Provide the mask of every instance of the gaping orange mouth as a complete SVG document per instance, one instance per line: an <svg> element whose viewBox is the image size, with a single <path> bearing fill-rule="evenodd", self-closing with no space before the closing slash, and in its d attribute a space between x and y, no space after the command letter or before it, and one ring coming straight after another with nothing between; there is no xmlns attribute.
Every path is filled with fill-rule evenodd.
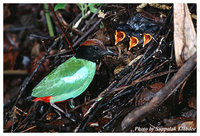
<svg viewBox="0 0 200 136"><path fill-rule="evenodd" d="M137 37L132 37L134 36L130 37L129 46L129 50L134 47L138 45L137 44L139 43L139 41Z"/></svg>
<svg viewBox="0 0 200 136"><path fill-rule="evenodd" d="M143 47L147 44L152 40L152 36L149 34L144 34L143 39L144 40L143 43Z"/></svg>
<svg viewBox="0 0 200 136"><path fill-rule="evenodd" d="M122 31L117 31L116 29L115 34L115 45L116 45L125 38L126 34Z"/></svg>

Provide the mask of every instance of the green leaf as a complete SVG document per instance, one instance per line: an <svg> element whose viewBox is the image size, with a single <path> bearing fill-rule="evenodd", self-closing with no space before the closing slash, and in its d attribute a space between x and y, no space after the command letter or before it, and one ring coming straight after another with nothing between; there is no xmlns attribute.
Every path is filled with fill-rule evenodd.
<svg viewBox="0 0 200 136"><path fill-rule="evenodd" d="M59 9L65 9L66 4L56 4L54 8L54 12L55 11Z"/></svg>
<svg viewBox="0 0 200 136"><path fill-rule="evenodd" d="M87 13L88 5L83 3L84 4L77 4L81 11L82 15L82 17L85 17L86 11Z"/></svg>
<svg viewBox="0 0 200 136"><path fill-rule="evenodd" d="M101 22L100 24L100 28L101 30L104 26L103 22Z"/></svg>
<svg viewBox="0 0 200 136"><path fill-rule="evenodd" d="M94 13L97 11L97 8L94 7L96 6L97 7L101 5L103 4L97 3L89 3L88 5L91 12Z"/></svg>
<svg viewBox="0 0 200 136"><path fill-rule="evenodd" d="M77 4L80 9L82 13L82 16L85 17L86 17L86 13L87 13L89 7L89 11L93 13L95 13L96 12L98 7L103 4L97 3L92 3L86 4L88 3L83 3L81 4Z"/></svg>
<svg viewBox="0 0 200 136"><path fill-rule="evenodd" d="M92 13L95 13L97 9L98 8L93 7L96 5L94 4L89 4L89 8Z"/></svg>

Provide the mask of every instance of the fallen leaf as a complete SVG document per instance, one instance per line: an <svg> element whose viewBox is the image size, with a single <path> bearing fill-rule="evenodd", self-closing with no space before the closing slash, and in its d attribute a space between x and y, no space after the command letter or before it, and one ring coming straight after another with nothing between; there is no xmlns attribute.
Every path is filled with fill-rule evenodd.
<svg viewBox="0 0 200 136"><path fill-rule="evenodd" d="M152 92L155 93L159 91L163 86L164 88L164 83L161 82L157 82L152 84L148 87L150 87Z"/></svg>
<svg viewBox="0 0 200 136"><path fill-rule="evenodd" d="M182 66L184 62L192 56L196 51L196 41L197 41L196 37L196 33L194 27L189 10L187 4L181 3L175 3L174 6L174 41L175 45L174 46L175 50L175 54L177 66Z"/></svg>
<svg viewBox="0 0 200 136"><path fill-rule="evenodd" d="M195 97L191 97L190 99L189 97L188 105L190 108L197 109L196 106L196 98Z"/></svg>

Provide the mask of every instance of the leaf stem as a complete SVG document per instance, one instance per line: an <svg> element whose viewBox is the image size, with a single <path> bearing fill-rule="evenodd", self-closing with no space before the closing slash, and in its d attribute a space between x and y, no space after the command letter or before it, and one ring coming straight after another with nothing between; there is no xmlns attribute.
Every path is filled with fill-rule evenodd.
<svg viewBox="0 0 200 136"><path fill-rule="evenodd" d="M45 14L48 27L48 29L50 37L53 37L54 35L53 27L52 22L50 17L48 5L45 3L44 6Z"/></svg>

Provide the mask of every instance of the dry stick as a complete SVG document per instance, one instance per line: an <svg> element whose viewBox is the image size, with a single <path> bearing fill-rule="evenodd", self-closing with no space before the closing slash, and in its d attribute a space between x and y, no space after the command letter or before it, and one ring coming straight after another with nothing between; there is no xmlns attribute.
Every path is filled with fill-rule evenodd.
<svg viewBox="0 0 200 136"><path fill-rule="evenodd" d="M115 89L114 90L110 92L109 90L110 90L109 88L117 83L116 80L107 88L102 92L98 95L99 96L83 104L78 106L71 110L73 111L83 106L83 105L87 105L88 103L95 102L92 105L84 115L85 118L91 111L92 108L93 110L94 106L95 108L98 102L98 99L103 98L104 98L109 94L122 89L124 90L125 89L138 83L139 82L141 82L153 79L154 78L167 74L168 74L168 71L164 71L166 72L162 72L158 74L151 75L145 78L136 80L131 83L131 85L129 85ZM74 131L75 132L77 132L79 129L81 124L80 123ZM171 73L175 72L177 70L172 70ZM165 63L167 62L166 60ZM117 86L113 87L114 88Z"/></svg>
<svg viewBox="0 0 200 136"><path fill-rule="evenodd" d="M67 51L60 52L56 54L50 55L46 57L48 59L52 57L56 57L59 56L60 57L61 56L62 57L63 56L71 57L74 56L74 55L71 54L70 55L66 55L67 53L70 53ZM71 52L71 51L70 52Z"/></svg>
<svg viewBox="0 0 200 136"><path fill-rule="evenodd" d="M18 94L18 96L12 108L8 114L7 117L10 117L11 113L13 112L14 108L18 102L27 86L32 79L35 74L38 70L40 66L45 60L47 55L56 44L58 42L59 38L55 39L54 43L50 46L47 52L40 61L38 65L29 77L27 77L19 89ZM13 130L14 129L10 130L13 131Z"/></svg>
<svg viewBox="0 0 200 136"><path fill-rule="evenodd" d="M171 53L170 60L174 59L173 58L174 50L173 51L173 46L171 46ZM165 85L167 83L171 73L169 73L166 78L165 81ZM171 71L172 65L170 62L168 69L170 70L168 71Z"/></svg>
<svg viewBox="0 0 200 136"><path fill-rule="evenodd" d="M141 82L153 79L154 78L155 78L165 75L169 73L169 71L164 71L166 72L161 72L157 74L151 75L147 77L144 79L145 78L141 79L138 79L133 81L131 85L125 86L125 88L121 87L122 88L118 88L114 90L111 92L109 93L114 93L114 92L119 90L122 89L124 89L122 91L129 87L134 85L140 82ZM118 118L118 116L124 111L122 110L121 112L117 113L117 115L105 125L102 127L104 129L109 125L117 118ZM170 73L176 72L178 70L171 70Z"/></svg>
<svg viewBox="0 0 200 136"><path fill-rule="evenodd" d="M109 93L114 87L112 86L115 86L117 83L116 79L115 81L114 81L101 93L100 94L98 97L90 101L90 102L94 100L96 101L92 104L92 105L84 115L84 120L83 118L82 122L88 117L87 121L85 123L81 129L80 131L83 131L87 125L88 123L96 112L97 112L98 108L98 107L106 97ZM74 131L74 132L78 132L81 126L81 122L76 128ZM92 109L94 109L93 114L89 115L91 113ZM95 110L94 107L96 107L97 104L97 108ZM100 99L102 100L99 100Z"/></svg>
<svg viewBox="0 0 200 136"><path fill-rule="evenodd" d="M170 60L167 60L165 61L159 65L157 66L153 69L139 78L135 80L140 80L149 75L153 72L161 67Z"/></svg>
<svg viewBox="0 0 200 136"><path fill-rule="evenodd" d="M94 18L98 13L100 10L102 6L102 4L91 17L88 21L88 23L86 23L86 25L80 30L83 31L91 24L91 23Z"/></svg>
<svg viewBox="0 0 200 136"><path fill-rule="evenodd" d="M154 16L148 12L144 10L142 10L140 14L140 15L149 19L153 21L158 24L163 24L161 23L159 18ZM151 17L152 18L148 18L147 15ZM146 14L146 15L145 16L145 14Z"/></svg>
<svg viewBox="0 0 200 136"><path fill-rule="evenodd" d="M28 75L28 72L25 70L4 70L3 73L5 76L14 75L18 75L23 76L24 75Z"/></svg>
<svg viewBox="0 0 200 136"><path fill-rule="evenodd" d="M113 93L117 91L122 90L115 95L117 95L122 92L126 89L139 83L139 82L143 82L146 81L151 80L158 77L171 73L178 71L176 70L170 70L172 71L167 71L158 73L153 75L150 75L146 77L141 79L142 78L137 79L133 81L132 82L130 85L123 86L115 89L110 93Z"/></svg>
<svg viewBox="0 0 200 136"><path fill-rule="evenodd" d="M87 27L91 24L90 21L91 23L93 18L94 20L94 18L97 14L101 8L103 6L101 5L97 10L90 18L88 21L90 23L86 23L85 25L81 30L83 33ZM73 42L77 41L77 40L79 37L80 36L76 36L73 40ZM74 47L74 46L73 45L73 47Z"/></svg>
<svg viewBox="0 0 200 136"><path fill-rule="evenodd" d="M195 52L190 59L186 62L185 63L171 79L162 89L159 90L149 102L133 110L127 115L126 116L121 123L121 130L123 131L127 131L131 129L131 126L133 126L139 121L148 115L148 113L155 109L156 108L161 104L170 96L174 93L177 88L185 81L196 67L197 59L197 57L196 52Z"/></svg>
<svg viewBox="0 0 200 136"><path fill-rule="evenodd" d="M91 111L91 109L95 107L98 101L98 99L102 98L106 95L106 91L107 93L109 89L107 89L111 87L110 86L114 86L112 85L116 84L116 79L111 85L102 92L98 95L99 96L83 104L77 106L73 109L70 112L75 110L83 106L83 105L87 105L89 103L95 102L92 105L84 115L85 118ZM139 78L138 80L133 81L131 85L129 85L122 87L117 88L107 94L110 94L119 90L123 89L123 90L129 87L134 85L139 82L141 82L155 78L163 75L168 74L168 71L164 72L162 72L158 74L152 75L149 76L144 79ZM74 131L75 132L77 132L81 124L80 123ZM162 65L167 62L169 61L166 61L162 63ZM174 72L175 72L175 70L173 71L172 69L171 73ZM150 74L151 73L147 73L146 76ZM156 69L158 68L161 66L159 65ZM149 72L153 72L155 69L151 71ZM119 82L118 84L120 84Z"/></svg>
<svg viewBox="0 0 200 136"><path fill-rule="evenodd" d="M62 25L63 26L67 29L68 29L73 32L76 33L76 34L81 36L82 34L83 36L83 32L75 28L70 27L70 26L64 19L62 15L59 11L56 12L58 12L57 16L58 14L58 19L59 19Z"/></svg>
<svg viewBox="0 0 200 136"><path fill-rule="evenodd" d="M30 120L33 116L36 113L34 111L37 109L38 106L40 106L40 105L37 105L37 103L34 103L34 105L32 105L29 109L28 113L27 114L26 118L19 123L18 123L18 126L12 131L15 132L18 129L20 128L21 125L26 122L26 123L29 123ZM34 109L36 107L36 109ZM25 128L25 126L23 128ZM37 106L37 107L36 106ZM32 111L33 110L33 111Z"/></svg>
<svg viewBox="0 0 200 136"><path fill-rule="evenodd" d="M131 73L131 74L128 78L126 82L126 84L129 82L134 75L136 70L138 69L139 65L141 65L146 62L144 61L147 59L143 60L143 59L146 54L148 51L149 49L150 51L150 47L151 48L153 44L152 44L149 46L148 47L145 52L143 56L139 61L135 68ZM161 41L158 46L156 50L154 51L152 55L158 52L159 49L161 44L162 44L162 41ZM161 29L160 29L156 36L155 36L156 38L159 33L160 33ZM171 30L169 30L166 36L167 37L170 31ZM150 55L146 58L150 57L152 56ZM144 74L142 77L145 76Z"/></svg>
<svg viewBox="0 0 200 136"><path fill-rule="evenodd" d="M54 11L52 6L50 5L49 4L50 8L50 9L53 14L55 18L58 23L57 23L59 27L62 32L62 33L64 36L67 42L73 53L74 55L75 53L72 46L71 45L65 33L64 34L64 30L63 30L61 25L59 24L61 24L56 15Z"/></svg>
<svg viewBox="0 0 200 136"><path fill-rule="evenodd" d="M129 84L128 83L134 75L136 71L139 67L141 64L142 62L143 64L142 60L143 61L145 56L152 46L152 44L149 46L148 47L145 52L144 54L140 59L133 71L131 71L127 78L126 77L125 81L126 79L125 84Z"/></svg>
<svg viewBox="0 0 200 136"><path fill-rule="evenodd" d="M27 116L24 120L21 120L23 121L19 123L19 125L12 131L14 132L18 129L19 129L22 124L28 121L30 121L33 115L34 114L36 113L33 112Z"/></svg>
<svg viewBox="0 0 200 136"><path fill-rule="evenodd" d="M33 126L27 129L22 131L22 133L26 132L37 127L38 126Z"/></svg>
<svg viewBox="0 0 200 136"><path fill-rule="evenodd" d="M79 38L72 46L72 47L76 47L87 35L88 37L88 33L89 35L100 22L101 22L102 18L100 18L92 27Z"/></svg>
<svg viewBox="0 0 200 136"><path fill-rule="evenodd" d="M124 111L122 110L120 111L107 123L101 128L104 129L110 125L114 120L115 122L115 119Z"/></svg>
<svg viewBox="0 0 200 136"><path fill-rule="evenodd" d="M74 24L82 17L82 13L79 13L72 22L70 22L69 26L72 27L73 27Z"/></svg>
<svg viewBox="0 0 200 136"><path fill-rule="evenodd" d="M115 89L108 93L111 94L117 91L121 90L123 91L128 88L140 82L141 82L153 79L164 75L169 74L169 72L167 71L164 72L162 72L152 75L149 75L150 73L147 73L146 76L148 77L144 78L140 79L142 78L140 78L133 81L132 82L130 85L126 85L126 86L119 87ZM77 106L69 111L70 112L72 112L76 110L85 105L89 105L88 104L96 101L97 103L98 99L99 99L105 96L105 94L108 90L106 89L102 92L95 98L82 104ZM178 70L171 70L170 73L176 72ZM116 80L112 83L112 84L116 82ZM166 60L165 62L167 62ZM150 72L152 72L151 70ZM147 76L148 74L149 76Z"/></svg>
<svg viewBox="0 0 200 136"><path fill-rule="evenodd" d="M162 72L152 75L147 76L146 78L134 80L131 84L135 84L139 82L147 81L161 76L171 73L178 71L176 70L172 70L170 71L166 71Z"/></svg>

